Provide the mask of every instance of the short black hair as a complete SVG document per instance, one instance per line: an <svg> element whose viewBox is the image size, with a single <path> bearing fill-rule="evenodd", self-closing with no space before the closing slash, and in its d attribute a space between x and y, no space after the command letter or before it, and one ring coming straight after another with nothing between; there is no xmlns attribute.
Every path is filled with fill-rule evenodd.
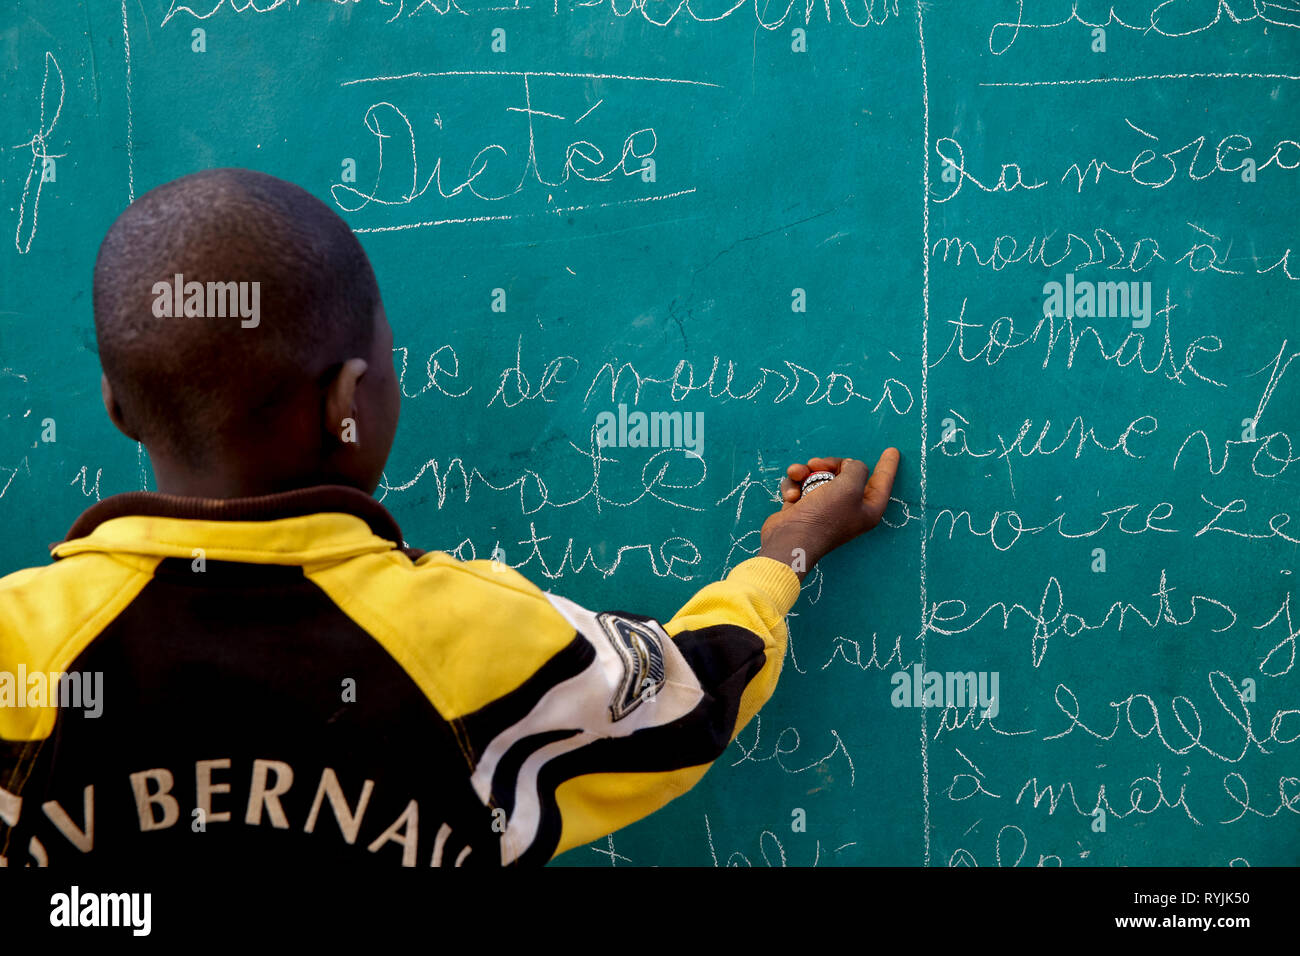
<svg viewBox="0 0 1300 956"><path fill-rule="evenodd" d="M93 310L101 364L124 416L143 443L164 450L193 467L201 464L290 392L337 369L349 357L370 355L380 291L371 265L354 233L334 211L302 188L269 175L245 169L225 168L197 172L161 185L138 198L113 222L98 251L93 278ZM246 328L239 315L220 317L157 316L157 283L172 285L179 274L185 283L258 283L258 324Z"/></svg>

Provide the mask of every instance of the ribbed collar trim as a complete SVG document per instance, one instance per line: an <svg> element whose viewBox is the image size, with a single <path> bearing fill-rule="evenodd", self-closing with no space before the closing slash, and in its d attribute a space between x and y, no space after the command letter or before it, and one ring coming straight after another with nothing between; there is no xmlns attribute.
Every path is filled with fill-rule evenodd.
<svg viewBox="0 0 1300 956"><path fill-rule="evenodd" d="M227 499L188 497L152 492L127 492L101 500L82 513L70 528L65 541L88 537L100 524L119 517L140 516L217 521L267 521L326 512L341 512L361 518L377 536L393 542L400 548L405 541L395 520L382 505L369 495L353 487L337 485L321 485L269 495Z"/></svg>

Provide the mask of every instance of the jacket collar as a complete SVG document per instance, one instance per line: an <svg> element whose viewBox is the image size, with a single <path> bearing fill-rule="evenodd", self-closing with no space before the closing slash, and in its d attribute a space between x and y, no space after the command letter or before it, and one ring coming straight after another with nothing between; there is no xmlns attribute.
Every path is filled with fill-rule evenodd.
<svg viewBox="0 0 1300 956"><path fill-rule="evenodd" d="M119 552L192 558L194 548L203 548L207 558L272 563L294 563L404 547L403 536L395 520L380 503L357 488L335 485L322 485L263 496L225 499L186 497L150 492L131 492L111 496L91 506L74 522L64 541L50 545L55 560L86 551Z"/></svg>

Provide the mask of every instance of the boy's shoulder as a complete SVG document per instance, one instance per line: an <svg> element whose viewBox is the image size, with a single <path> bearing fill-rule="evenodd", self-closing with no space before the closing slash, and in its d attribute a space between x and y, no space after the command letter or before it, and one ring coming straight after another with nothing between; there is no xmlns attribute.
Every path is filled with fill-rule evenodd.
<svg viewBox="0 0 1300 956"><path fill-rule="evenodd" d="M14 642L22 641L29 655L53 654L83 629L93 628L97 618L111 619L147 583L151 566L156 563L140 556L87 553L45 565L21 569L0 578L0 651L6 655Z"/></svg>
<svg viewBox="0 0 1300 956"><path fill-rule="evenodd" d="M181 621L197 607L232 607L231 619L248 618L231 631L232 644L274 627L266 622L302 605L303 587L327 601L394 657L447 718L470 713L526 680L574 639L574 631L545 593L517 570L498 560L461 560L448 552L407 548L396 521L376 500L355 490L324 487L257 499L216 501L134 493L105 499L80 516L64 541L52 546L53 563L15 572L0 580L0 670L20 662L49 671L65 670L107 630L130 607L129 628L156 628L148 608L163 607L169 621ZM279 610L267 609L277 593L283 595Z"/></svg>

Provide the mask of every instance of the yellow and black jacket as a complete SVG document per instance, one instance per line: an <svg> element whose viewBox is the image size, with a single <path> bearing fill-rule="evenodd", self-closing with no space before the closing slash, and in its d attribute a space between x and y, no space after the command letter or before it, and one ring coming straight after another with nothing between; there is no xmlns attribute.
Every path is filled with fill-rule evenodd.
<svg viewBox="0 0 1300 956"><path fill-rule="evenodd" d="M540 588L503 564L405 548L398 525L378 502L356 489L324 486L260 498L212 500L136 492L108 498L87 510L53 551L53 563L0 578L0 864L200 866L272 861L311 865L492 866L541 863L649 814L694 785L772 693L785 655L786 617L800 590L793 570L770 557L752 557L696 594L666 623L625 611L594 612Z"/></svg>

